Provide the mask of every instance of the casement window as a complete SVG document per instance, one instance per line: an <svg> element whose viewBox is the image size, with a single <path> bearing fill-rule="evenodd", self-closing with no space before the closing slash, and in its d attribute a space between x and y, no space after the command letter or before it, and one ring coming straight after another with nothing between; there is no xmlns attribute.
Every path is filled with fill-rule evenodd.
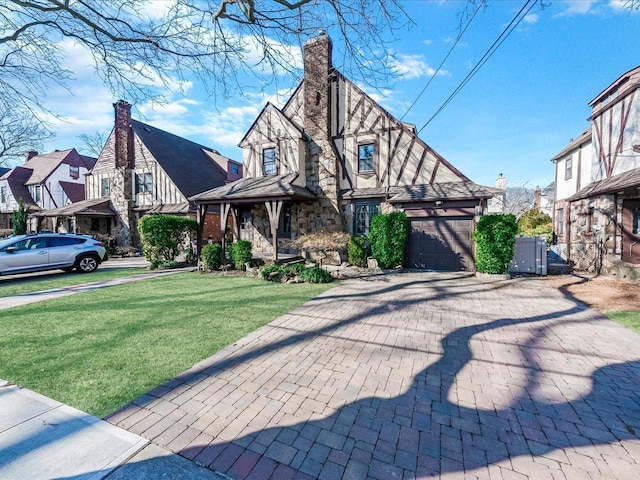
<svg viewBox="0 0 640 480"><path fill-rule="evenodd" d="M263 149L262 153L262 157L263 175L277 174L276 154L276 150L273 146L272 148L267 148Z"/></svg>
<svg viewBox="0 0 640 480"><path fill-rule="evenodd" d="M375 151L374 144L364 144L358 146L358 172L374 172L374 153Z"/></svg>
<svg viewBox="0 0 640 480"><path fill-rule="evenodd" d="M356 203L354 206L355 210L354 219L354 234L359 235L367 235L369 232L371 220L374 216L380 212L380 203L374 202L369 202L365 203Z"/></svg>
<svg viewBox="0 0 640 480"><path fill-rule="evenodd" d="M41 186L39 185L35 185L33 188L33 198L34 202L39 203L41 200Z"/></svg>
<svg viewBox="0 0 640 480"><path fill-rule="evenodd" d="M153 185L153 179L151 173L143 173L141 174L136 174L135 177L136 184L135 189L135 194L148 193L152 193Z"/></svg>
<svg viewBox="0 0 640 480"><path fill-rule="evenodd" d="M101 181L101 196L104 197L108 197L110 194L110 185L109 178L102 178Z"/></svg>
<svg viewBox="0 0 640 480"><path fill-rule="evenodd" d="M78 179L80 174L79 167L70 165L69 168L69 174L72 179Z"/></svg>
<svg viewBox="0 0 640 480"><path fill-rule="evenodd" d="M1 188L0 186L0 203L6 203L7 201L7 188L6 186L2 186Z"/></svg>
<svg viewBox="0 0 640 480"><path fill-rule="evenodd" d="M556 218L557 222L556 227L556 235L559 236L563 236L564 234L564 209L558 209L556 212Z"/></svg>
<svg viewBox="0 0 640 480"><path fill-rule="evenodd" d="M565 164L565 180L567 180L572 178L572 158L567 158Z"/></svg>
<svg viewBox="0 0 640 480"><path fill-rule="evenodd" d="M238 164L232 163L230 165L230 173L236 175L240 173L240 169Z"/></svg>

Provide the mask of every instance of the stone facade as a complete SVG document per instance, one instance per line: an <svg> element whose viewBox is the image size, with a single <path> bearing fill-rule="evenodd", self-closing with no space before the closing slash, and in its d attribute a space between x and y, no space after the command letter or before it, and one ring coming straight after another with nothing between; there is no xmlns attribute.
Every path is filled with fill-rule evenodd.
<svg viewBox="0 0 640 480"><path fill-rule="evenodd" d="M301 209L304 224L303 231L343 231L344 225L340 210L338 193L340 189L338 160L332 147L331 130L331 109L330 70L332 66L332 42L328 35L323 33L305 43L304 68L304 129L310 140L307 145L306 180L306 187L318 196L318 200L314 205Z"/></svg>

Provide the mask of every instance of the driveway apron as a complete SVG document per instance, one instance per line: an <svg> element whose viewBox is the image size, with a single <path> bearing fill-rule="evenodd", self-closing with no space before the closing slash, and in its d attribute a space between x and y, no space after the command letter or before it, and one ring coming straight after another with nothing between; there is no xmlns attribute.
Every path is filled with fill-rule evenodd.
<svg viewBox="0 0 640 480"><path fill-rule="evenodd" d="M524 278L505 280L454 274L417 272L350 279L278 319L112 414L107 420L202 465L236 479L412 479L416 478L549 479L640 479L640 336L607 319L566 294L545 286L543 280Z"/></svg>

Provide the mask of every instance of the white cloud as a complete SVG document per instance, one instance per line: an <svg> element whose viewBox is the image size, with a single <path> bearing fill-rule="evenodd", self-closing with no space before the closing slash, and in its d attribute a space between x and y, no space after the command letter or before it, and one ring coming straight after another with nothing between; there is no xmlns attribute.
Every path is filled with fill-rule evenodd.
<svg viewBox="0 0 640 480"><path fill-rule="evenodd" d="M597 4L599 0L567 0L561 4L565 7L563 11L553 16L555 17L577 15L583 15L591 13Z"/></svg>
<svg viewBox="0 0 640 480"><path fill-rule="evenodd" d="M538 22L539 18L538 14L527 14L523 19L524 22L531 25L535 24Z"/></svg>
<svg viewBox="0 0 640 480"><path fill-rule="evenodd" d="M617 13L625 13L627 14L640 13L640 9L636 1L636 8L634 9L631 8L631 0L609 0L608 6L612 9Z"/></svg>
<svg viewBox="0 0 640 480"><path fill-rule="evenodd" d="M436 70L427 63L422 55L414 55L396 54L389 59L390 68L403 79L412 79L427 76L432 76L436 74ZM446 75L447 71L440 70L437 75Z"/></svg>

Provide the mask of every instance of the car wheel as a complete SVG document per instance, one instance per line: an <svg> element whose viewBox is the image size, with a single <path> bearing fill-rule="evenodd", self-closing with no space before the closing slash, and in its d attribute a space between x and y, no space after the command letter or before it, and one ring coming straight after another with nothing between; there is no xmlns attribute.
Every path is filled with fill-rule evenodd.
<svg viewBox="0 0 640 480"><path fill-rule="evenodd" d="M76 269L81 273L89 273L95 271L98 267L99 263L98 259L94 256L90 255L86 255L79 258L76 263Z"/></svg>

